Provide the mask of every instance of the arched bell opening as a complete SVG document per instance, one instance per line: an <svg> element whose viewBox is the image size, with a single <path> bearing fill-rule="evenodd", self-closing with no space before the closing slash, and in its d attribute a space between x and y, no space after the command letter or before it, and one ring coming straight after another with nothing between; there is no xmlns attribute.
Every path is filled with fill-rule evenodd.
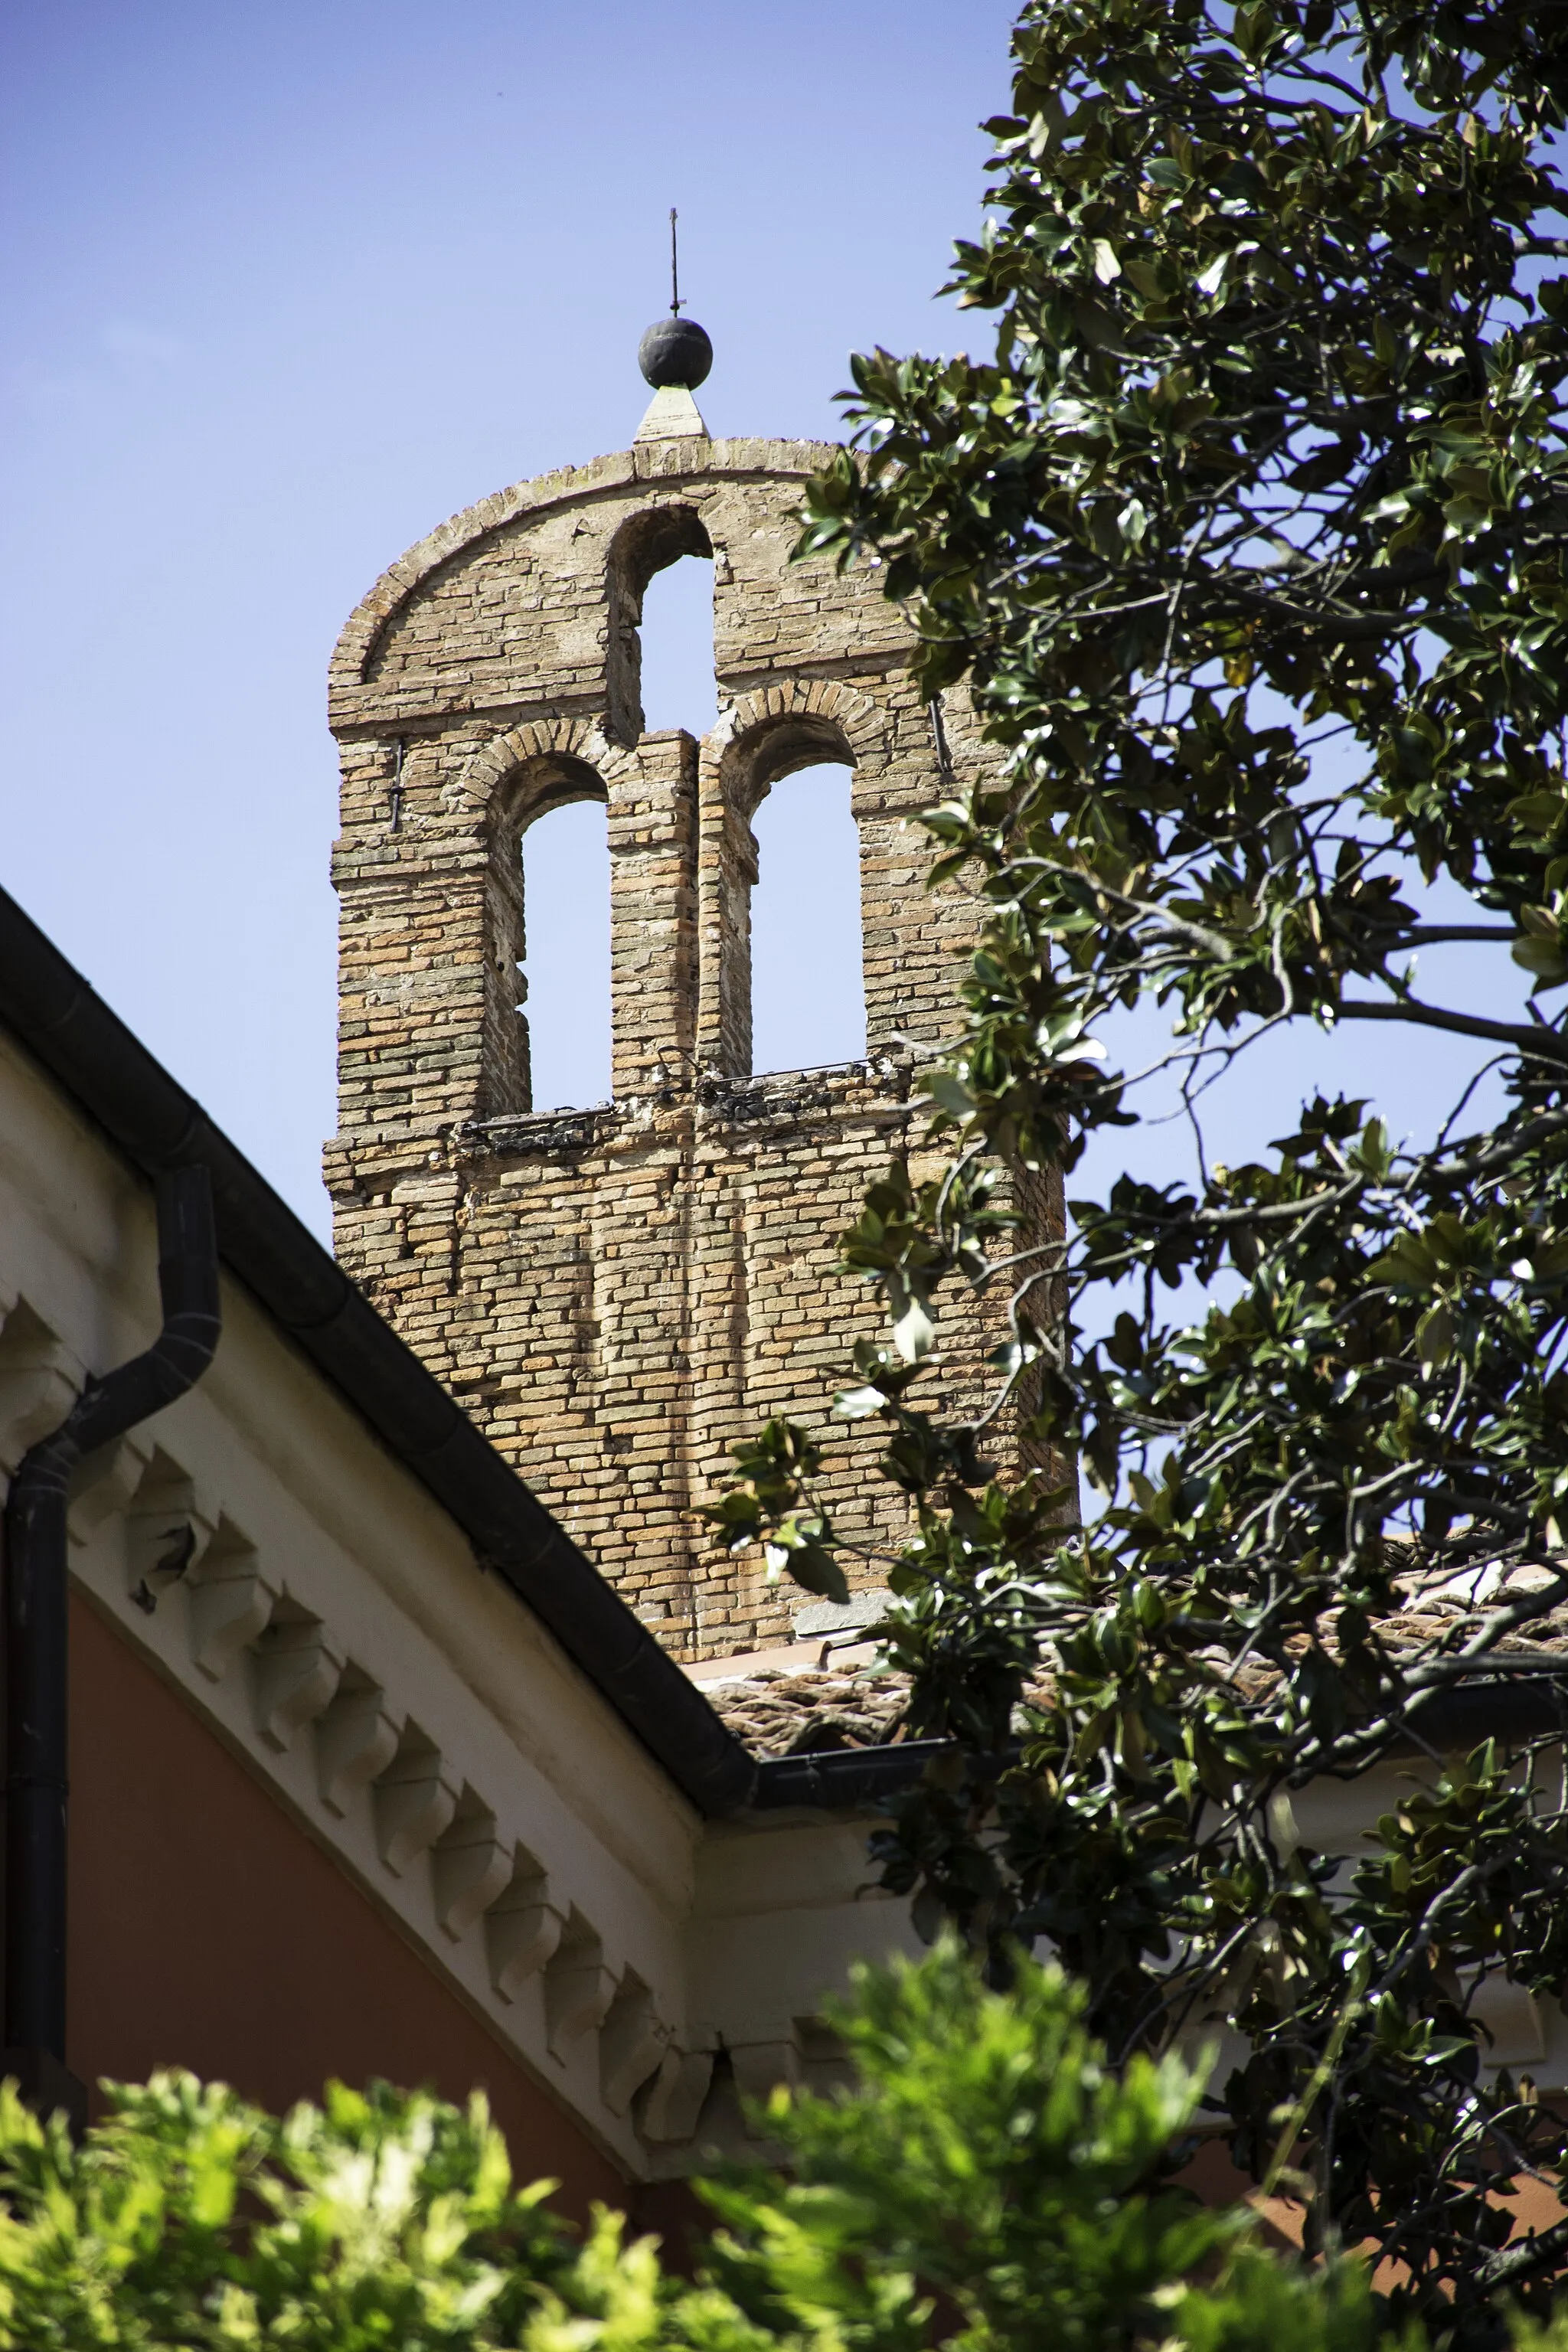
<svg viewBox="0 0 1568 2352"><path fill-rule="evenodd" d="M727 865L734 882L730 911L727 1024L735 1069L757 1075L846 1064L865 1056L866 1019L859 836L850 801L855 755L841 727L819 715L795 715L752 729L726 753L726 809L732 839Z"/></svg>
<svg viewBox="0 0 1568 2352"><path fill-rule="evenodd" d="M611 1097L611 965L610 877L605 784L592 766L563 756L529 761L513 773L497 801L497 856L491 861L501 902L495 937L496 971L510 998L510 1108L523 1111L589 1107Z"/></svg>
<svg viewBox="0 0 1568 2352"><path fill-rule="evenodd" d="M715 714L712 604L712 543L696 507L676 500L628 517L614 535L608 555L609 637L606 671L610 733L629 747L651 730L682 727L699 737L711 726Z"/></svg>

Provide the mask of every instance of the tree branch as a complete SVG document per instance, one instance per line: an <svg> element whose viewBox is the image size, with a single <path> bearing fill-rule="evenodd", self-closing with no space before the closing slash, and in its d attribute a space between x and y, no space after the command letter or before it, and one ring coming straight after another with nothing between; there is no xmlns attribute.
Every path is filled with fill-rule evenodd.
<svg viewBox="0 0 1568 2352"><path fill-rule="evenodd" d="M1428 1006L1408 998L1390 1006L1360 1000L1342 1001L1336 1009L1336 1018L1413 1024L1515 1046L1521 1052L1568 1066L1568 1043L1544 1024L1512 1024Z"/></svg>

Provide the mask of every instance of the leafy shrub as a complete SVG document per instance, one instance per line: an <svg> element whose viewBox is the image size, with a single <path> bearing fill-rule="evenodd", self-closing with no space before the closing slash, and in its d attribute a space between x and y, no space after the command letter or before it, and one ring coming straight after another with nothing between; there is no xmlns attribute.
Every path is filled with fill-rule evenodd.
<svg viewBox="0 0 1568 2352"><path fill-rule="evenodd" d="M221 2085L169 2071L142 2087L110 2086L110 2115L74 2147L61 2121L41 2126L6 2085L0 2105L0 2347L118 2352L910 2352L942 2339L965 2348L1158 2347L1164 2352L1361 2352L1377 2338L1377 2305L1362 2266L1347 2260L1311 2270L1267 2252L1246 2208L1205 2209L1173 2182L1199 2094L1200 2074L1173 2056L1112 2070L1084 2025L1085 1997L1057 1969L1025 1962L1006 1992L989 1990L967 1956L945 1944L918 1965L863 1971L837 2021L853 2066L853 2087L828 2097L778 2092L764 2120L789 2168L734 2168L702 2188L720 2221L693 2284L664 2269L654 2239L628 2240L621 2217L599 2210L581 2242L547 2210L550 2182L517 2189L505 2146L479 2096L462 2112L423 2092L330 2090L276 2121Z"/></svg>

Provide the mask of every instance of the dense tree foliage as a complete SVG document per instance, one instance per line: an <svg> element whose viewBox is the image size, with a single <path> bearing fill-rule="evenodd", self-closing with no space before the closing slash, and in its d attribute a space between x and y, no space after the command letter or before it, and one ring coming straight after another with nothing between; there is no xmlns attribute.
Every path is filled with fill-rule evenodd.
<svg viewBox="0 0 1568 2352"><path fill-rule="evenodd" d="M930 814L933 882L973 892L976 932L951 1047L925 1071L946 1177L918 1191L894 1168L844 1244L846 1262L886 1293L890 1343L860 1351L838 1410L870 1424L913 1508L913 1538L886 1567L915 1730L952 1744L879 1843L887 1881L995 1954L1044 1937L1092 1991L1094 2022L1121 2061L1218 2025L1231 2030L1214 2098L1247 2172L1293 2186L1317 2244L1373 2241L1406 2268L1405 2297L1469 2341L1495 2333L1499 2294L1540 2292L1568 2258L1568 2220L1510 2246L1510 2180L1564 2179L1563 2118L1489 2057L1484 2014L1500 1980L1553 2016L1568 1981L1568 1828L1559 1717L1568 1517L1568 279L1554 152L1568 89L1568 11L1510 0L1412 6L1400 0L1036 0L1020 20L983 235L956 252L962 302L995 317L995 359L858 358L848 452L814 486L804 550L877 561L916 625L924 692L971 694L995 756ZM1367 1099L1309 1099L1289 1134L1217 1157L1203 1139L1210 1079L1354 1024L1385 1048L1438 1034L1451 1079L1422 1134L1397 1139ZM1008 1223L1007 1200L1142 1116L1152 1081L1111 1049L1135 1007L1162 1010L1160 1061L1191 1136L1191 1181L1124 1175L1072 1202L1062 1237ZM813 1491L813 1441L773 1423L746 1454L725 1523L818 1591L841 1577L843 1542ZM927 1375L968 1286L1007 1307L994 1407L977 1422L942 1414ZM1316 1850L1297 1823L1304 1788L1374 1774L1354 1851ZM1083 1478L994 1469L1004 1413Z"/></svg>
<svg viewBox="0 0 1568 2352"><path fill-rule="evenodd" d="M1009 1999L986 1992L969 1960L951 1948L915 1969L864 1975L841 2021L858 2077L853 2092L832 2099L778 2094L766 2122L792 2172L738 2171L706 2191L722 2221L694 2282L665 2273L654 2241L627 2241L620 2217L601 2212L581 2243L548 2215L548 2183L517 2191L504 2145L477 2100L466 2115L427 2095L342 2090L277 2122L224 2089L174 2073L113 2095L111 2117L73 2149L62 2124L45 2132L7 2090L0 2099L0 2343L19 2352L918 2352L939 2337L978 2352L1157 2347L1163 2352L1372 2352L1377 2315L1363 2272L1350 2263L1315 2273L1268 2255L1244 2210L1207 2210L1169 2183L1198 2086L1175 2059L1111 2070L1085 2031L1081 1999L1056 1971L1026 1968Z"/></svg>

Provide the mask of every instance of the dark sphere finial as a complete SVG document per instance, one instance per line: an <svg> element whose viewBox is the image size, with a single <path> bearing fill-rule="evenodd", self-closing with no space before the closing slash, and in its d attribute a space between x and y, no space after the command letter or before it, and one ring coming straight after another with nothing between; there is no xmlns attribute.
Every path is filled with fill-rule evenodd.
<svg viewBox="0 0 1568 2352"><path fill-rule="evenodd" d="M707 332L695 320L673 315L650 325L642 337L638 347L638 364L647 383L657 389L676 385L694 390L705 381L712 366L713 349Z"/></svg>

